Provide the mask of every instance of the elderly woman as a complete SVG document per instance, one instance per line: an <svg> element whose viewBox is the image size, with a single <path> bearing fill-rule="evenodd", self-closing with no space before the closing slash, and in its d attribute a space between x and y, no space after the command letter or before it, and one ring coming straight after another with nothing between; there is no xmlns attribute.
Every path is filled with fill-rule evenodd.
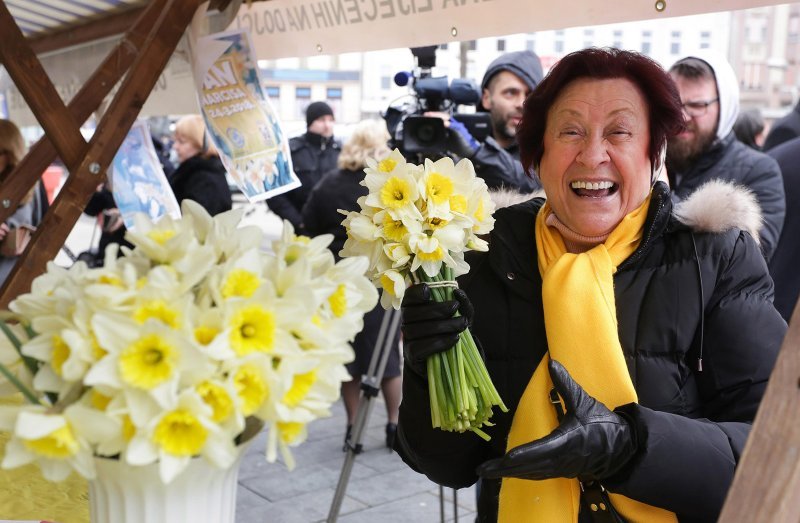
<svg viewBox="0 0 800 523"><path fill-rule="evenodd" d="M201 115L186 115L176 122L173 147L180 163L168 179L179 205L184 199L194 200L206 209L212 216L232 209L232 195L225 175L226 171L213 144L207 137L205 123Z"/></svg>
<svg viewBox="0 0 800 523"><path fill-rule="evenodd" d="M667 185L656 181L667 137L683 126L679 95L668 75L651 59L635 53L610 49L588 49L564 56L526 101L518 135L524 167L538 171L547 199L534 199L497 211L489 252L471 259L472 270L460 283L475 308L471 330L482 342L488 370L510 413L495 412L487 443L472 434L449 433L431 429L423 358L450 345L469 320L451 317L459 303L431 304L426 286L410 287L403 305L406 366L397 448L406 463L438 483L459 489L483 478L478 507L479 521L547 522L604 521L714 521L719 514L785 331L785 324L772 305L773 286L753 234L736 226L741 217L726 210L736 207L753 211L753 198L731 186L715 185L673 210Z"/></svg>

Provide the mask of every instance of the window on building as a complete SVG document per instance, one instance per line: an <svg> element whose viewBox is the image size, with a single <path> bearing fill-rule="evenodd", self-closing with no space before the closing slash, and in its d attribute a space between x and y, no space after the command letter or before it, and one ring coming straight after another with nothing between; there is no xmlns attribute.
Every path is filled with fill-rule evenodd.
<svg viewBox="0 0 800 523"><path fill-rule="evenodd" d="M390 77L388 76L382 76L381 79L381 89L383 90L387 90L391 88L391 86L392 82Z"/></svg>
<svg viewBox="0 0 800 523"><path fill-rule="evenodd" d="M502 52L506 51L506 40L504 39L498 39L497 42L497 51Z"/></svg>
<svg viewBox="0 0 800 523"><path fill-rule="evenodd" d="M647 41L643 41L641 44L641 53L647 55L651 54L651 42Z"/></svg>
<svg viewBox="0 0 800 523"><path fill-rule="evenodd" d="M620 30L617 30L613 31L613 47L620 49L622 48L622 40L623 32Z"/></svg>
<svg viewBox="0 0 800 523"><path fill-rule="evenodd" d="M295 117L299 119L304 118L306 108L310 104L311 100L311 87L295 87Z"/></svg>
<svg viewBox="0 0 800 523"><path fill-rule="evenodd" d="M707 31L702 31L700 34L700 47L701 49L705 49L710 48L711 32Z"/></svg>
<svg viewBox="0 0 800 523"><path fill-rule="evenodd" d="M788 26L788 43L797 43L800 39L800 16L794 13L790 16Z"/></svg>
<svg viewBox="0 0 800 523"><path fill-rule="evenodd" d="M439 49L443 50L447 50L449 46L449 44L448 43L444 43L439 45Z"/></svg>
<svg viewBox="0 0 800 523"><path fill-rule="evenodd" d="M564 52L564 41L559 39L555 41L554 45L554 49L555 53L559 53L559 54Z"/></svg>
<svg viewBox="0 0 800 523"><path fill-rule="evenodd" d="M535 51L535 40L531 39L526 41L526 47L525 45L526 50L531 51Z"/></svg>
<svg viewBox="0 0 800 523"><path fill-rule="evenodd" d="M583 34L584 34L584 38L583 47L586 48L591 47L595 44L593 43L594 37L594 30L592 29L584 29Z"/></svg>
<svg viewBox="0 0 800 523"><path fill-rule="evenodd" d="M476 40L471 40L467 42L467 50L471 51L475 51L477 48L477 44Z"/></svg>
<svg viewBox="0 0 800 523"><path fill-rule="evenodd" d="M342 97L342 88L336 87L329 87L326 91L327 98L328 100L332 100L341 99Z"/></svg>
<svg viewBox="0 0 800 523"><path fill-rule="evenodd" d="M680 54L680 50L681 32L679 31L672 31L671 33L670 54L675 55Z"/></svg>
<svg viewBox="0 0 800 523"><path fill-rule="evenodd" d="M269 97L275 99L279 98L280 94L280 87L278 86L266 86L266 92L268 96Z"/></svg>

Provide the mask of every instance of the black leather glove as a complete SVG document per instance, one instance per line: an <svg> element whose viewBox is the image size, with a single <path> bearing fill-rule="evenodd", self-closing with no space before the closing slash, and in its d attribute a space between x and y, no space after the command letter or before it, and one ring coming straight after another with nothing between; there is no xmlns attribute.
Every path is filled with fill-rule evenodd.
<svg viewBox="0 0 800 523"><path fill-rule="evenodd" d="M477 473L485 478L513 477L523 479L540 480L558 477L578 478L582 481L601 480L617 473L630 461L637 451L637 444L633 428L625 418L607 408L584 391L572 378L564 367L556 361L550 361L549 370L554 386L563 399L567 410L559 426L546 437L519 446L509 451L504 457L487 461L478 467Z"/></svg>
<svg viewBox="0 0 800 523"><path fill-rule="evenodd" d="M464 292L458 288L453 291L454 300L442 302L433 301L430 288L427 284L421 283L409 287L405 292L401 308L404 355L408 366L422 377L427 377L426 361L429 356L449 349L457 343L459 334L471 324L474 308ZM462 316L454 316L457 310Z"/></svg>

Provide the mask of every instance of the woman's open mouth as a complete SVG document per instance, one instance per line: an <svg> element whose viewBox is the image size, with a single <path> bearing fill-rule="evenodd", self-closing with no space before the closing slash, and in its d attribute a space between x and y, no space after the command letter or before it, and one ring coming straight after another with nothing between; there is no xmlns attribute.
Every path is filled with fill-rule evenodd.
<svg viewBox="0 0 800 523"><path fill-rule="evenodd" d="M581 197L600 198L614 194L619 188L618 184L608 181L592 182L580 181L576 181L569 184L574 193Z"/></svg>

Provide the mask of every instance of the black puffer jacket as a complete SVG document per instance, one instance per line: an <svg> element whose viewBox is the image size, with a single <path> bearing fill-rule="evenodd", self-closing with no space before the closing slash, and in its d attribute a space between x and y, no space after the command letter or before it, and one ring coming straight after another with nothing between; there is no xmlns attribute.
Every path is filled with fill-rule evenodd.
<svg viewBox="0 0 800 523"><path fill-rule="evenodd" d="M667 167L675 201L683 200L709 180L716 179L733 182L744 186L754 193L760 206L764 221L760 231L761 245L764 256L768 262L775 249L784 223L785 209L784 189L780 169L776 162L766 154L754 150L737 141L732 131L723 139L717 141L707 153L703 154L688 171L680 173L671 172L669 164Z"/></svg>
<svg viewBox="0 0 800 523"><path fill-rule="evenodd" d="M169 178L169 182L179 204L185 199L193 200L200 204L212 216L232 209L232 198L225 174L225 170L219 157L213 156L206 158L201 155L197 155L182 162Z"/></svg>
<svg viewBox="0 0 800 523"><path fill-rule="evenodd" d="M520 161L519 148L516 142L507 149L502 148L492 137L488 137L479 147L471 158L478 176L484 179L489 189L512 189L526 194L542 188L538 180L526 175Z"/></svg>
<svg viewBox="0 0 800 523"><path fill-rule="evenodd" d="M290 221L297 231L302 231L302 210L312 190L326 173L337 168L337 163L341 148L340 143L332 137L327 138L315 133L307 132L302 135L291 139L289 143L291 151L293 169L302 185L286 193L271 198L268 202L269 208L280 217Z"/></svg>
<svg viewBox="0 0 800 523"><path fill-rule="evenodd" d="M759 249L749 234L734 228L720 234L693 231L674 218L668 188L659 182L655 190L645 226L646 235L637 251L619 266L614 281L620 340L640 402L629 410L639 436L640 450L628 467L603 483L608 489L637 500L674 511L682 522L714 521L718 516L787 326L772 305L772 283ZM503 455L512 417L524 390L547 349L534 229L535 217L544 200L537 199L497 211L489 252L471 259L471 271L460 283L476 308L472 332L482 342L490 375L510 412L492 416L496 425L485 430L492 438L488 444L472 434L454 434L431 429L427 384L413 373L405 373L397 448L405 462L437 483L461 489L476 482L475 468L485 460ZM479 503L479 522L495 521L500 481L483 481ZM698 359L702 358L702 371L698 371Z"/></svg>

